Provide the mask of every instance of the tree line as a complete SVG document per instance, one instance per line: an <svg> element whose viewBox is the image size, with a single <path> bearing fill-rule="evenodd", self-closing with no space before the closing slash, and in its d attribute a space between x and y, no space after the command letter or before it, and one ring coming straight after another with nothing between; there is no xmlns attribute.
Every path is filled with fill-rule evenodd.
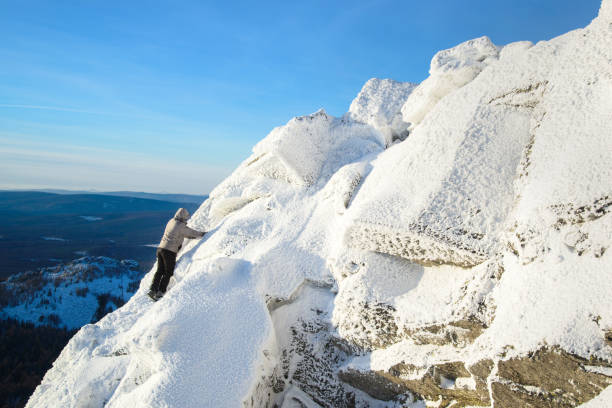
<svg viewBox="0 0 612 408"><path fill-rule="evenodd" d="M23 322L13 319L0 320L0 408L14 408L23 407L34 390L40 383L45 373L51 368L52 364L70 339L77 331L45 326L37 326L28 322Z"/></svg>

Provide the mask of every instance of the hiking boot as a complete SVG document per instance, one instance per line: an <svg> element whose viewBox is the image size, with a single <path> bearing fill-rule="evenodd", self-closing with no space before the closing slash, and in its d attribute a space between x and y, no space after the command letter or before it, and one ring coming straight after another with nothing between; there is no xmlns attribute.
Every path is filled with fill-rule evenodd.
<svg viewBox="0 0 612 408"><path fill-rule="evenodd" d="M152 290L149 290L147 293L147 294L153 301L157 301L159 298L157 297L157 293L160 293Z"/></svg>
<svg viewBox="0 0 612 408"><path fill-rule="evenodd" d="M156 300L157 300L161 299L164 295L166 293L159 291L157 291L155 295Z"/></svg>

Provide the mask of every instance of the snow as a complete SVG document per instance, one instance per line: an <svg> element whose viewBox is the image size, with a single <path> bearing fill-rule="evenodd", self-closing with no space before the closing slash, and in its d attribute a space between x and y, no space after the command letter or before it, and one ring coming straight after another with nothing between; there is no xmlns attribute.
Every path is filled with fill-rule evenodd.
<svg viewBox="0 0 612 408"><path fill-rule="evenodd" d="M424 118L442 98L470 82L490 63L498 57L498 48L492 43L488 37L484 36L479 38L467 41L453 48L438 52L432 59L429 72L430 76L417 87L401 109L404 121L410 123L414 126L419 124Z"/></svg>
<svg viewBox="0 0 612 408"><path fill-rule="evenodd" d="M297 387L291 386L287 391L284 398L281 408L320 408L320 405L315 403L306 393L302 391Z"/></svg>
<svg viewBox="0 0 612 408"><path fill-rule="evenodd" d="M579 406L581 408L608 408L612 399L612 386L608 386L606 389L601 392L598 396L591 400Z"/></svg>
<svg viewBox="0 0 612 408"><path fill-rule="evenodd" d="M605 347L602 331L599 325L608 326L612 323L612 313L608 294L612 292L612 276L610 268L599 269L610 261L610 255L605 255L601 258L587 257L583 259L558 241L549 255L536 262L526 265L521 265L514 256L507 255L503 265L507 268L498 286L493 290L492 295L496 300L496 318L489 329L478 340L477 346L495 344L500 348L507 344L512 344L520 350L536 349L540 343L559 344L566 350L584 356L594 355L604 359L610 359L610 350ZM600 316L601 320L599 324L594 321L594 316ZM606 221L610 226L610 216ZM559 262L559 256L564 260Z"/></svg>
<svg viewBox="0 0 612 408"><path fill-rule="evenodd" d="M269 340L271 323L263 298L257 295L249 278L249 264L243 261L218 258L204 265L200 273L186 276L172 294L153 304L142 292L117 312L109 315L97 324L85 326L71 341L51 372L45 378L45 382L29 401L29 405L52 406L85 406L92 401L103 401L106 407L157 406L161 401L170 406L199 406L204 401L212 406L238 406L243 396L238 390L248 390L257 371L260 357L259 351ZM75 377L69 373L86 370L89 376ZM204 385L211 387L208 393L193 392ZM52 386L60 400L56 400L53 392L42 392ZM146 278L143 286L150 283ZM207 374L202 377L203 367ZM61 359L67 354L72 357Z"/></svg>
<svg viewBox="0 0 612 408"><path fill-rule="evenodd" d="M455 380L455 384L456 388L465 389L475 390L476 388L476 383L474 379L470 377L471 378L464 377L460 377Z"/></svg>
<svg viewBox="0 0 612 408"><path fill-rule="evenodd" d="M600 45L612 42L610 31L587 28L581 32L575 31L551 41L528 48L508 62L494 60L472 81L441 100L414 130L409 140L382 153L373 164L374 169L364 183L349 215L356 219L348 234L349 246L378 251L420 260L425 263L442 262L471 266L483 261L497 251L496 245L516 202L518 188L521 199L515 214L529 218L545 207L570 202L578 206L592 203L612 191L612 168L608 165L611 149L609 136L612 132L612 88L609 80L612 49ZM467 54L463 59L471 61L474 45L467 42L445 53L453 56ZM485 37L474 42L493 52L494 48ZM403 109L409 109L418 93L418 87L408 99ZM447 60L436 55L431 66L442 65ZM462 59L460 63L451 64L452 69L463 69ZM524 184L518 176L529 176L529 182ZM434 73L426 81L437 81ZM576 71L576 61L584 61Z"/></svg>
<svg viewBox="0 0 612 408"><path fill-rule="evenodd" d="M381 154L373 165L374 169L362 186L350 214L356 221L348 233L349 245L363 249L374 250L415 259L420 252L422 262L447 262L467 266L479 263L494 253L498 236L514 199L514 175L522 156L522 152L529 139L530 114L521 110L509 111L481 103L482 92L475 92L474 87L467 85L462 89L447 97L412 134L409 140ZM484 85L490 89L495 80L493 75Z"/></svg>
<svg viewBox="0 0 612 408"><path fill-rule="evenodd" d="M589 372L591 372L603 374L609 377L612 377L612 368L607 367L593 366L585 366L585 370Z"/></svg>
<svg viewBox="0 0 612 408"><path fill-rule="evenodd" d="M297 399L312 407L315 400L296 382L268 398L265 385L282 362L282 351L289 353L290 327L316 308L341 340L364 348L344 365L363 370L386 370L403 361L420 368L451 361L473 362L523 356L548 344L583 357L612 361L612 348L605 342L604 331L612 329L612 253L612 216L609 211L612 188L612 116L612 41L610 0L603 1L600 17L587 27L538 44L519 42L497 47L485 36L435 54L429 77L415 89L411 84L375 79L368 81L345 115L337 119L322 111L296 118L275 129L253 148L253 154L214 190L190 220L190 227L208 231L203 239L187 241L178 256L176 272L165 298L153 304L145 294L153 274L149 273L130 302L95 325L85 326L71 341L29 401L29 406L78 406L83 401L102 401L108 406L201 406L203 402L214 407L262 406L271 401L290 408ZM468 320L482 323L482 333L473 341L456 344L419 344L403 332ZM384 311L397 332L363 318L372 304ZM467 377L446 386L474 387ZM402 142L402 134L410 122L410 135ZM387 334L389 345L376 346ZM607 389L602 401L611 402Z"/></svg>
<svg viewBox="0 0 612 408"><path fill-rule="evenodd" d="M598 17L598 20L602 22L603 23L607 23L612 22L612 1L608 0L603 0L600 9Z"/></svg>
<svg viewBox="0 0 612 408"><path fill-rule="evenodd" d="M285 126L276 128L263 140L256 145L253 150L254 154L258 156L269 154L277 158L285 167L289 181L303 185L311 185L320 178L328 178L341 167L367 154L379 151L385 146L385 140L369 126L343 118L337 119L330 116L322 109L311 115L294 118Z"/></svg>
<svg viewBox="0 0 612 408"><path fill-rule="evenodd" d="M135 261L127 260L119 261L105 257L88 257L75 260L68 264L60 264L54 267L48 267L35 274L29 273L13 275L1 285L20 301L16 304L10 304L2 308L0 314L1 318L11 318L36 324L49 324L70 329L77 329L91 322L99 305L98 296L109 294L108 307L115 309L132 294L128 290L128 284L132 281L137 281L143 275L136 270L138 265ZM49 318L54 315L58 317L57 322ZM112 297L120 300L113 302ZM43 283L39 288L37 282Z"/></svg>
<svg viewBox="0 0 612 408"><path fill-rule="evenodd" d="M106 406L119 407L137 405L155 405L155 401L164 401L173 406L198 406L204 401L212 406L238 406L243 395L233 392L237 389L248 389L258 368L259 350L267 342L270 335L270 321L265 304L253 289L248 277L249 265L245 262L222 258L208 264L207 279L197 279L193 276L187 277L181 284L181 298L171 297L152 306L148 313L156 318L146 328L154 340L150 352L163 354L161 371L166 369L166 376L154 376L148 380L145 386L125 393L121 392L123 385L130 385L131 379L129 374L130 366L142 364L147 356L138 356L130 362L127 375L118 386L118 391ZM203 398L192 391L202 384L202 361L206 361L206 383L216 391ZM240 332L249 333L241 337Z"/></svg>
<svg viewBox="0 0 612 408"><path fill-rule="evenodd" d="M406 131L409 124L403 121L401 111L402 107L411 93L417 85L409 82L403 83L387 79L371 78L363 87L359 94L352 102L349 109L348 116L353 120L371 125L384 135L386 145L390 145L395 139L404 139L407 135Z"/></svg>

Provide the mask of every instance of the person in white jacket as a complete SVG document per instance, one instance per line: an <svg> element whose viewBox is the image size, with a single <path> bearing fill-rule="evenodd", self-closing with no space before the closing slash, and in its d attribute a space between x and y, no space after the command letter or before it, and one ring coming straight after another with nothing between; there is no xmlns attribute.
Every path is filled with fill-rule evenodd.
<svg viewBox="0 0 612 408"><path fill-rule="evenodd" d="M157 268L148 295L155 301L159 300L165 293L170 279L173 274L176 261L177 253L182 245L184 238L201 238L206 233L189 228L186 223L190 216L189 212L185 208L180 208L172 219L168 222L156 253L157 257Z"/></svg>

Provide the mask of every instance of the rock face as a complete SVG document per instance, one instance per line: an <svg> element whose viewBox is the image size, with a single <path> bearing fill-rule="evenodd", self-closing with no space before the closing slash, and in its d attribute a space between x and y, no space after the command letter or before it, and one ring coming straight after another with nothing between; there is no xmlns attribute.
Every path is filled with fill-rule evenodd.
<svg viewBox="0 0 612 408"><path fill-rule="evenodd" d="M313 114L292 119L287 125L274 129L268 136L254 147L255 160L267 155L276 159L282 165L282 170L277 170L283 179L296 184L311 185L318 181L325 181L343 165L353 162L366 155L380 151L384 146L384 138L371 127L361 123L347 120L334 118L328 115L323 109ZM262 173L269 176L274 177L274 173ZM328 160L331 156L335 160ZM266 167L267 172L271 170Z"/></svg>
<svg viewBox="0 0 612 408"><path fill-rule="evenodd" d="M366 82L364 86L349 108L348 116L353 120L369 124L380 132L385 138L386 146L390 145L397 140L404 140L408 135L408 130L409 123L404 121L401 110L412 92L417 86L417 84L399 82L388 79L381 79L373 78Z"/></svg>
<svg viewBox="0 0 612 408"><path fill-rule="evenodd" d="M490 406L494 403L496 407L575 407L595 397L608 386L612 384L611 370L612 366L609 362L587 360L555 348L543 348L524 357L517 357L496 362L489 360L482 360L468 367L461 361L436 364L428 367L418 367L403 363L396 364L387 371L372 372L348 369L339 373L340 378L344 381L376 398L387 401L404 397L410 395L416 398L439 403L441 407Z"/></svg>
<svg viewBox="0 0 612 408"><path fill-rule="evenodd" d="M605 388L612 383L609 370L612 366L610 363L596 360L590 361L557 349L547 349L543 348L522 358L514 358L499 362L496 381L492 382L493 397L496 406L549 407L547 406L570 407L576 406L595 397ZM608 367L607 376L598 371L604 367Z"/></svg>
<svg viewBox="0 0 612 408"><path fill-rule="evenodd" d="M271 132L239 167L213 191L190 221L190 226L210 232L202 240L185 243L170 290L163 299L152 305L145 293L153 274L148 274L130 302L95 325L87 325L71 341L29 401L29 406L82 406L93 403L110 407L136 406L295 407L538 407L611 406L612 356L612 250L612 217L610 213L612 190L612 46L610 0L603 1L600 15L587 27L536 45L523 41L498 48L485 36L435 54L429 78L417 87L388 80L369 80L344 117L334 118L322 111L294 119Z"/></svg>
<svg viewBox="0 0 612 408"><path fill-rule="evenodd" d="M418 125L424 118L442 98L470 82L490 63L497 59L499 51L489 38L487 36L467 41L453 48L438 52L431 61L430 76L415 89L413 94L403 106L401 110L404 120L414 126Z"/></svg>

